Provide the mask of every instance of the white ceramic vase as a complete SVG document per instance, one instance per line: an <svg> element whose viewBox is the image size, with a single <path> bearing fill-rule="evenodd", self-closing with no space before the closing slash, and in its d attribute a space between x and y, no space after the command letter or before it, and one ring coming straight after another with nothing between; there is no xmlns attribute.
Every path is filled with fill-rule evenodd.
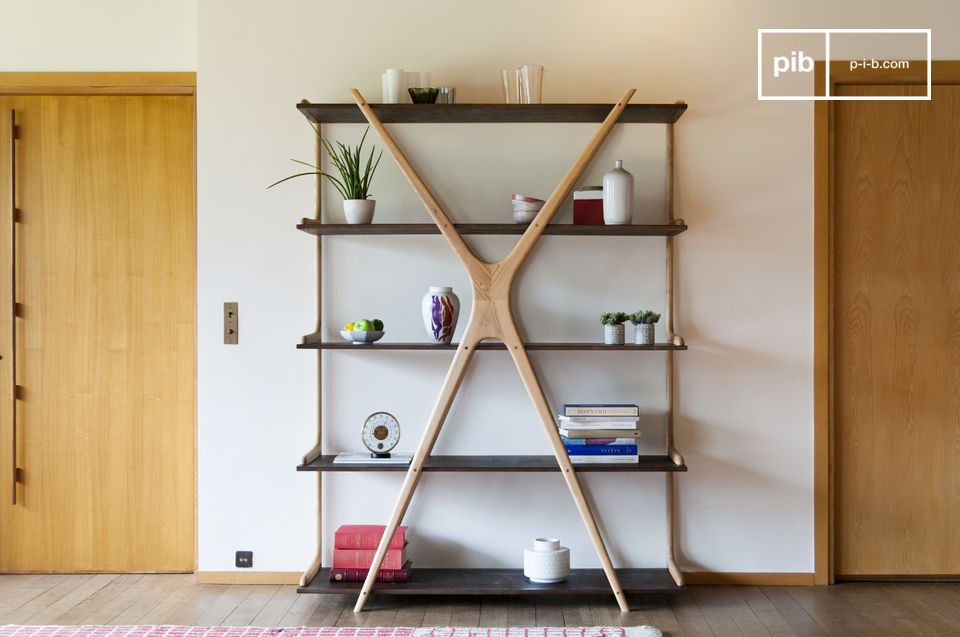
<svg viewBox="0 0 960 637"><path fill-rule="evenodd" d="M430 287L428 293L423 297L421 306L423 318L429 342L436 344L449 344L452 340L458 319L460 307L460 300L450 287Z"/></svg>
<svg viewBox="0 0 960 637"><path fill-rule="evenodd" d="M603 178L603 216L605 225L625 225L632 223L633 204L634 178L632 174L622 168L622 160L616 160L614 169L606 173Z"/></svg>
<svg viewBox="0 0 960 637"><path fill-rule="evenodd" d="M625 342L625 328L623 324L618 324L614 325L604 325L604 344L609 345L623 345Z"/></svg>
<svg viewBox="0 0 960 637"><path fill-rule="evenodd" d="M374 214L376 200L370 199L353 199L351 200L344 200L343 205L345 218L348 224L371 224Z"/></svg>
<svg viewBox="0 0 960 637"><path fill-rule="evenodd" d="M560 546L560 540L552 538L536 538L533 549L524 549L524 576L536 583L558 583L568 578L570 571L570 554L568 548Z"/></svg>
<svg viewBox="0 0 960 637"><path fill-rule="evenodd" d="M635 344L642 345L652 345L655 341L655 324L640 324L635 326Z"/></svg>

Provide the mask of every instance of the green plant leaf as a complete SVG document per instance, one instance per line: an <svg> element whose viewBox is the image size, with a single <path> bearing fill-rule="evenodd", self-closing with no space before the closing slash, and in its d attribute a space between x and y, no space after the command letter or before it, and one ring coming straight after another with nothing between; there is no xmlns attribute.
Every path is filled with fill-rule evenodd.
<svg viewBox="0 0 960 637"><path fill-rule="evenodd" d="M339 174L339 178L308 162L292 159L295 163L311 168L311 172L304 172L289 176L270 185L269 188L296 177L311 175L319 175L327 179L338 191L344 199L366 199L369 195L370 184L382 157L383 151L381 150L375 163L372 158L377 148L371 148L365 165L362 165L362 150L369 131L369 125L365 130L359 144L354 148L337 141L332 143L321 135L319 125L311 125L329 159Z"/></svg>

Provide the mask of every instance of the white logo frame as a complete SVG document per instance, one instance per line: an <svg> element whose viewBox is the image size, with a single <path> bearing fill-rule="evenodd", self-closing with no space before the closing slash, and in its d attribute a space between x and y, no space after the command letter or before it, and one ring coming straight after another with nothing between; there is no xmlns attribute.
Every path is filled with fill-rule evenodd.
<svg viewBox="0 0 960 637"><path fill-rule="evenodd" d="M762 101L845 101L850 100L873 101L895 100L906 101L932 100L932 29L821 29L800 29L758 28L757 33L757 100ZM830 36L834 33L901 34L926 34L926 95L896 96L840 96L830 95ZM823 34L825 47L825 95L802 95L768 96L763 95L763 36L768 33L789 34Z"/></svg>

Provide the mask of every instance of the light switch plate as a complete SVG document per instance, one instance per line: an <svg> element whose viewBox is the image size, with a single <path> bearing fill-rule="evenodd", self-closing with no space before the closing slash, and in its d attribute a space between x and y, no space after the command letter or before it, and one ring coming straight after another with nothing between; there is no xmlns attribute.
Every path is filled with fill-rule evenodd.
<svg viewBox="0 0 960 637"><path fill-rule="evenodd" d="M238 316L238 302L224 302L224 344L238 344L239 323Z"/></svg>

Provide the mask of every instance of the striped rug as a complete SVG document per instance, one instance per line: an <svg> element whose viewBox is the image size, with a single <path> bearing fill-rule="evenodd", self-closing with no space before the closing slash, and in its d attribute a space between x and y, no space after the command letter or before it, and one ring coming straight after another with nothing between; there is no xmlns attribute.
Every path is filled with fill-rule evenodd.
<svg viewBox="0 0 960 637"><path fill-rule="evenodd" d="M498 628L439 627L427 628L353 627L307 627L285 628L173 626L165 625L135 625L109 626L101 625L55 626L0 625L0 637L662 637L661 631L650 626L630 627L592 627L536 628L520 627Z"/></svg>

